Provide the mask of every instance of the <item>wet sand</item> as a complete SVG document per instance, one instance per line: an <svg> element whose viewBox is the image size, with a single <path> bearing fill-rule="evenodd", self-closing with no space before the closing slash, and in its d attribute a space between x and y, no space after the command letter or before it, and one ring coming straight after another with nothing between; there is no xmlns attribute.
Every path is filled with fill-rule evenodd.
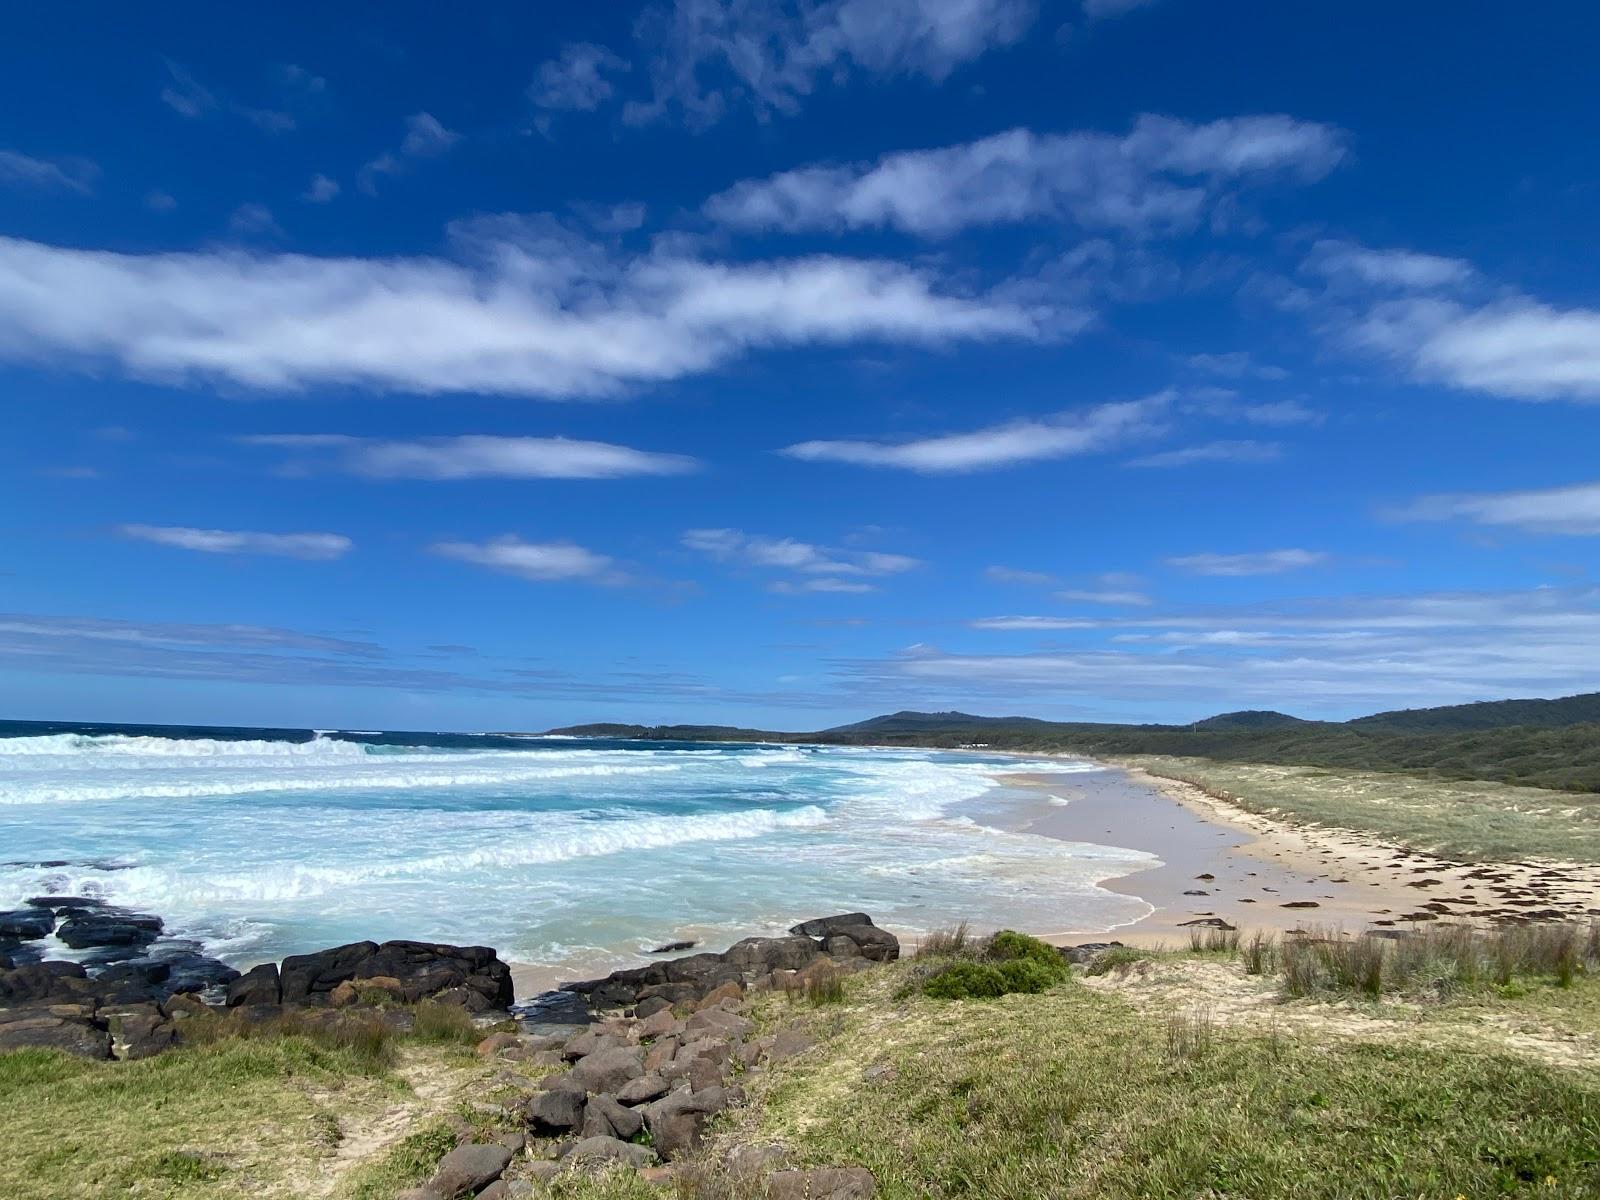
<svg viewBox="0 0 1600 1200"><path fill-rule="evenodd" d="M1014 806L1009 827L1067 840L1124 846L1156 855L1164 865L1102 882L1101 887L1146 899L1155 909L1149 916L1114 930L1073 929L1042 931L1052 941L1069 941L1098 933L1130 944L1180 943L1188 938L1186 923L1216 917L1238 928L1271 932L1313 926L1358 930L1373 927L1400 927L1443 919L1586 918L1600 911L1600 866L1533 863L1484 864L1453 861L1345 831L1285 822L1248 812L1182 782L1108 765L1104 771L1075 777L1019 772L997 777L1006 788L1040 797ZM1066 805L1050 802L1051 795L1067 799Z"/></svg>

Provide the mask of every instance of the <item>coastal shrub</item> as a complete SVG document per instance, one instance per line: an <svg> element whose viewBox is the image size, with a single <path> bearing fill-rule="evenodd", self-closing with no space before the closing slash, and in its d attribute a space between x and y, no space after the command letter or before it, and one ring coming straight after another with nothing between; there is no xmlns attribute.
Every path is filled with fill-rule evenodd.
<svg viewBox="0 0 1600 1200"><path fill-rule="evenodd" d="M1096 954L1087 964L1085 973L1090 976L1103 976L1109 974L1124 975L1136 963L1153 959L1154 955L1151 951L1129 946L1112 946Z"/></svg>
<svg viewBox="0 0 1600 1200"><path fill-rule="evenodd" d="M287 1039L301 1041L316 1049L337 1053L354 1068L370 1075L387 1070L394 1062L396 1032L375 1013L343 1012L335 1015L327 1010L287 1010L270 1020L255 1022L246 1021L237 1010L191 1018L184 1023L182 1034L184 1042L191 1045L207 1045L236 1040L242 1041Z"/></svg>
<svg viewBox="0 0 1600 1200"><path fill-rule="evenodd" d="M1213 1022L1209 1011L1200 1010L1190 1013L1174 1013L1168 1018L1166 1042L1168 1055L1175 1060L1190 1060L1202 1058L1209 1052L1213 1039Z"/></svg>
<svg viewBox="0 0 1600 1200"><path fill-rule="evenodd" d="M969 950L970 932L969 922L963 920L952 928L944 928L932 930L923 937L917 948L917 957L959 957Z"/></svg>
<svg viewBox="0 0 1600 1200"><path fill-rule="evenodd" d="M1205 952L1234 954L1239 950L1240 936L1237 929L1212 926L1196 926L1189 929L1189 943L1191 952Z"/></svg>
<svg viewBox="0 0 1600 1200"><path fill-rule="evenodd" d="M1028 961L1037 963L1060 978L1066 975L1066 963L1059 950L1036 938L1010 930L1002 930L991 936L986 951L986 957L998 961Z"/></svg>
<svg viewBox="0 0 1600 1200"><path fill-rule="evenodd" d="M963 961L950 964L926 980L923 986L924 993L932 998L950 1000L996 998L1008 991L1006 978L996 964Z"/></svg>
<svg viewBox="0 0 1600 1200"><path fill-rule="evenodd" d="M1321 992L1354 993L1376 999L1386 992L1441 996L1493 986L1503 990L1521 986L1520 980L1544 980L1562 987L1572 987L1580 977L1600 970L1600 923L1584 926L1568 922L1551 922L1486 929L1447 923L1386 938L1370 934L1351 937L1335 931L1305 930L1284 939L1279 957L1286 995L1296 997Z"/></svg>
<svg viewBox="0 0 1600 1200"><path fill-rule="evenodd" d="M412 1035L422 1041L475 1045L487 1032L479 1028L465 1009L457 1005L424 1001L415 1006Z"/></svg>
<svg viewBox="0 0 1600 1200"><path fill-rule="evenodd" d="M1242 948L1244 968L1246 973L1252 975L1263 975L1274 969L1277 957L1276 939L1257 930L1252 935L1248 942L1243 943Z"/></svg>
<svg viewBox="0 0 1600 1200"><path fill-rule="evenodd" d="M806 982L805 991L808 1000L814 1006L842 1002L844 997L843 974L835 968L814 969L809 975Z"/></svg>

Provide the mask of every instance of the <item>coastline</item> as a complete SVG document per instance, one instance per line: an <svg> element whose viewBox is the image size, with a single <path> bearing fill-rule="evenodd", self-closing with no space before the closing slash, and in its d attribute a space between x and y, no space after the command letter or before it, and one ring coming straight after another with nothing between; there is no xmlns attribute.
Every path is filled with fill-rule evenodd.
<svg viewBox="0 0 1600 1200"><path fill-rule="evenodd" d="M1191 923L1218 920L1243 930L1275 934L1308 927L1353 931L1369 928L1406 928L1418 922L1479 916L1486 908L1526 902L1527 895L1552 896L1548 881L1551 863L1462 863L1351 831L1296 823L1253 812L1210 795L1195 784L1155 775L1137 766L1075 755L1017 754L1015 771L996 770L993 791L965 807L965 813L996 829L1074 843L1116 847L1154 856L1152 865L1104 877L1095 886L1146 903L1147 914L1119 924L1020 929L1055 944L1113 940L1146 948L1186 944ZM1566 872L1556 903L1572 918L1600 908L1600 869L1579 867ZM533 996L584 975L586 966L511 962L518 998ZM1028 763L1060 761L1091 762L1100 769L1078 775L1028 771ZM909 950L918 940L913 932L896 930ZM723 948L704 941L695 950ZM612 969L597 963L591 974Z"/></svg>

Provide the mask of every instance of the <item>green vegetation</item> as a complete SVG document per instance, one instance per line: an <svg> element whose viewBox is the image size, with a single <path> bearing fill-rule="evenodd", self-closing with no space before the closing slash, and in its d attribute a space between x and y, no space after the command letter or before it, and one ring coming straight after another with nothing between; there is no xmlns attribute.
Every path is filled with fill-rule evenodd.
<svg viewBox="0 0 1600 1200"><path fill-rule="evenodd" d="M1480 782L1458 782L1401 774L1331 770L1158 757L1130 757L1120 760L1160 776L1190 782L1210 794L1251 812L1375 834L1380 838L1468 861L1520 861L1533 858L1600 863L1600 797Z"/></svg>
<svg viewBox="0 0 1600 1200"><path fill-rule="evenodd" d="M1039 994L1064 981L1069 973L1063 957L1054 948L1030 936L1005 929L985 939L970 939L964 926L952 934L938 934L925 941L918 954L918 969L913 977L925 995L942 1000L991 999L1010 994Z"/></svg>
<svg viewBox="0 0 1600 1200"><path fill-rule="evenodd" d="M94 1062L46 1050L0 1054L0 1112L4 1112L6 1136L0 1143L0 1172L6 1200L126 1197L216 1200L316 1194L347 1135L380 1118L412 1094L399 1072L423 1072L440 1082L483 1069L461 1051L482 1033L427 1011L446 1006L422 1005L415 1010L421 1035L398 1035L377 1016L365 1021L345 1011L335 1024L325 1012L288 1013L270 1022L246 1025L236 1015L191 1017L184 1025L186 1045L153 1058L128 1062ZM420 1177L406 1174L403 1148L387 1162L362 1174L378 1181L348 1194L358 1200L387 1200L397 1190L387 1180Z"/></svg>
<svg viewBox="0 0 1600 1200"><path fill-rule="evenodd" d="M908 745L950 748L977 745L1015 752L1067 752L1103 756L1152 755L1362 771L1411 773L1441 779L1486 781L1577 792L1600 792L1600 692L1554 700L1512 700L1375 714L1343 723L1305 721L1277 712L1236 712L1183 726L1064 723L1021 717L984 717L956 712L930 713L902 712L813 733L788 733L715 726L581 725L551 732L670 740L705 740Z"/></svg>
<svg viewBox="0 0 1600 1200"><path fill-rule="evenodd" d="M1220 1026L1202 1013L1176 1012L1154 1019L1113 995L1076 987L992 1000L980 1008L947 1005L914 993L896 998L897 978L915 963L886 972L835 1013L840 1032L778 1074L752 1127L740 1139L782 1141L806 1164L860 1164L875 1171L883 1197L1135 1197L1368 1198L1516 1195L1583 1197L1600 1190L1600 1072L1558 1068L1510 1054L1431 1045L1422 1035L1397 1043ZM595 1184L584 1196L626 1196Z"/></svg>

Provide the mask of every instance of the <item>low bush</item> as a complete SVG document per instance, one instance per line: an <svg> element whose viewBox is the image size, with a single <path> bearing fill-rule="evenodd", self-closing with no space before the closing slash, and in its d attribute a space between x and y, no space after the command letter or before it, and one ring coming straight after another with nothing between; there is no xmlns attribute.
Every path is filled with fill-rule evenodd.
<svg viewBox="0 0 1600 1200"><path fill-rule="evenodd" d="M1004 930L975 945L969 957L960 959L937 971L922 982L922 992L931 997L941 999L985 999L1010 994L1038 994L1063 981L1068 976L1068 966L1059 951L1038 939L1009 930Z"/></svg>

